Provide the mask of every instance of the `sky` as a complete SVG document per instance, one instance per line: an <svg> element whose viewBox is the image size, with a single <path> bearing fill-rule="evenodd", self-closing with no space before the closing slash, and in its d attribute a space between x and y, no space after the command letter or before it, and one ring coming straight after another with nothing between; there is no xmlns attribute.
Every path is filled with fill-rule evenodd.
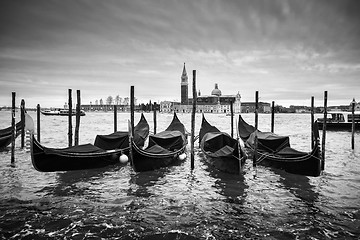
<svg viewBox="0 0 360 240"><path fill-rule="evenodd" d="M316 106L323 106L324 91L328 91L328 105L348 105L354 98L360 102L360 0L311 0L303 1L281 0L110 0L103 1L89 0L1 0L0 5L0 106L11 106L11 92L16 92L18 106L23 98L27 107L35 107L38 103L43 107L62 107L68 98L68 89L73 89L73 102L76 102L76 90L81 90L81 104L89 104L101 99L106 100L108 96L130 97L130 86L134 86L138 102L180 101L180 86L182 70L185 62L189 81L189 95L192 96L193 70L196 70L196 88L203 95L209 95L217 82L224 96L240 93L244 102L255 101L255 91L259 91L259 100L284 106L295 105L310 105L312 95Z"/></svg>

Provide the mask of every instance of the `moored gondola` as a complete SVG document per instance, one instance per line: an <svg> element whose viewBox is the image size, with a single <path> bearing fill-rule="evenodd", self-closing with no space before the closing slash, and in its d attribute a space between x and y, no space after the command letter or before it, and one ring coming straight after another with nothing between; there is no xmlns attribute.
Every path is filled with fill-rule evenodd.
<svg viewBox="0 0 360 240"><path fill-rule="evenodd" d="M153 135L149 136L148 146L143 150L133 139L131 142L131 148L130 155L133 167L135 171L140 172L153 170L173 165L186 158L187 133L185 127L180 121L175 113L172 121L166 130Z"/></svg>
<svg viewBox="0 0 360 240"><path fill-rule="evenodd" d="M245 122L241 116L239 116L238 129L240 136L245 143L245 145L251 154L254 154L255 138L257 136L258 145L257 154L258 156L257 163L265 166L269 166L285 170L287 172L295 174L310 176L320 176L322 169L322 163L319 142L319 133L317 121L314 122L313 132L312 133L314 137L313 149L309 152L305 152L299 151L290 147L290 141L288 136L282 136L269 132L261 132L257 130L252 126Z"/></svg>
<svg viewBox="0 0 360 240"><path fill-rule="evenodd" d="M214 126L213 126L206 120L203 114L201 128L199 133L199 137L200 147L205 156L205 160L208 164L217 169L224 172L232 173L236 174L240 173L241 169L244 164L247 157L245 153L242 149L240 144L238 140L233 138L228 134L219 130Z"/></svg>
<svg viewBox="0 0 360 240"><path fill-rule="evenodd" d="M4 129L0 129L0 150L4 149L11 143L12 137L12 132L13 130L11 126ZM15 126L15 138L21 134L22 125L22 121L19 121Z"/></svg>
<svg viewBox="0 0 360 240"><path fill-rule="evenodd" d="M99 135L97 136L94 144L85 144L64 148L50 148L42 146L32 135L31 151L32 163L35 169L42 172L66 171L99 168L118 163L124 159L126 160L125 155L129 153L129 137L128 132L116 132L109 135ZM149 130L149 126L144 116L142 115L140 120L134 130L135 140L139 145L143 145L146 137L148 136Z"/></svg>

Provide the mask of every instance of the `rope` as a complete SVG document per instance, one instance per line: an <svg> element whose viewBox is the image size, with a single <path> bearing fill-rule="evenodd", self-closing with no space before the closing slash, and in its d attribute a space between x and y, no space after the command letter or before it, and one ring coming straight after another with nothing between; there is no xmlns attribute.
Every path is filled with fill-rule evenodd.
<svg viewBox="0 0 360 240"><path fill-rule="evenodd" d="M289 145L289 141L287 141L289 140L285 141L279 146L274 150L276 151L274 151L270 148L266 146L259 141L258 140L258 145L262 146L262 148L266 150L268 152L275 153L279 151L284 148L288 143Z"/></svg>
<svg viewBox="0 0 360 240"><path fill-rule="evenodd" d="M300 162L306 160L311 157L312 157L318 160L323 160L315 155L313 155L314 149L310 152L305 154L305 155L297 157L282 157L278 156L273 153L269 153L258 151L259 155L260 153L260 158L256 161L259 162L260 162L267 158L275 158L273 159L277 161L290 162L288 161L295 162ZM255 150L251 147L250 147L253 152ZM314 148L318 148L317 146Z"/></svg>

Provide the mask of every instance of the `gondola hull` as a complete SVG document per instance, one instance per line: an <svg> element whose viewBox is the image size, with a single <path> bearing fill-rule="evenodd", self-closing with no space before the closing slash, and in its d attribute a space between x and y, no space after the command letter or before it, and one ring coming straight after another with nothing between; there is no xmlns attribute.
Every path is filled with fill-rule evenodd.
<svg viewBox="0 0 360 240"><path fill-rule="evenodd" d="M203 115L201 127L199 134L200 143L200 147L205 156L205 162L212 167L221 171L234 174L240 174L242 166L244 166L247 157L242 150L240 145L238 141L226 133L220 132L217 128L213 126L208 123Z"/></svg>
<svg viewBox="0 0 360 240"><path fill-rule="evenodd" d="M261 152L258 152L257 164L264 166L271 167L284 170L287 172L300 175L311 176L316 177L320 175L322 167L321 166L322 163L320 153L319 147L315 147L311 152L307 153L303 152L303 156L289 155L285 157L280 155ZM253 148L248 148L250 152L249 156L254 154Z"/></svg>
<svg viewBox="0 0 360 240"><path fill-rule="evenodd" d="M158 169L175 165L181 163L182 159L183 154L186 154L186 145L185 145L179 150L174 152L161 154L153 154L143 150L138 147L133 142L131 152L132 150L133 163L133 167L135 171L139 172L150 171Z"/></svg>
<svg viewBox="0 0 360 240"><path fill-rule="evenodd" d="M140 148L132 139L130 145L130 156L133 167L134 170L138 172L149 171L173 165L175 165L186 158L186 154L187 136L185 128L183 124L179 120L175 112L174 116L172 121L166 130L157 134L149 136L148 146L144 149Z"/></svg>
<svg viewBox="0 0 360 240"><path fill-rule="evenodd" d="M205 157L205 161L210 167L214 168L223 172L234 174L239 174L242 166L245 164L245 158L238 160L240 159L233 156L224 157L226 156L220 157L212 157L211 155L204 153Z"/></svg>
<svg viewBox="0 0 360 240"><path fill-rule="evenodd" d="M129 132L121 132L119 131L108 135L97 135L94 145L90 144L86 144L65 148L50 148L42 146L32 135L31 140L31 151L32 163L35 169L42 172L67 171L91 169L96 168L100 168L119 163L119 159L121 155L128 155L130 150L129 139ZM149 132L149 126L144 116L142 115L140 120L135 129L135 143L142 146Z"/></svg>
<svg viewBox="0 0 360 240"><path fill-rule="evenodd" d="M314 122L313 132L314 140L312 151L306 152L298 151L290 147L289 138L271 133L261 132L260 131L251 133L251 131L255 131L253 127L245 122L240 115L238 125L239 134L244 142L249 155L253 158L255 153L254 145L255 143L255 136L257 133L257 139L259 148L256 153L256 164L272 167L285 170L287 172L300 175L312 176L316 177L320 175L323 169L323 162L321 158L321 154L319 142L318 123Z"/></svg>
<svg viewBox="0 0 360 240"><path fill-rule="evenodd" d="M72 148L67 148L68 152L60 152L59 149L53 149L47 148L43 146L32 136L31 153L32 159L32 163L35 169L42 172L67 171L100 168L111 165L119 163L119 156L122 154L126 154L127 149L107 151L99 149L96 153L93 149L92 152L81 152ZM77 146L78 148L85 147L84 145L80 145L82 146Z"/></svg>
<svg viewBox="0 0 360 240"><path fill-rule="evenodd" d="M0 149L4 149L10 144L12 139L11 135L6 135L8 136L4 136L0 137Z"/></svg>
<svg viewBox="0 0 360 240"><path fill-rule="evenodd" d="M0 150L5 149L11 143L12 139L12 127L7 127L9 128L1 129L0 132ZM19 136L21 133L22 126L22 122L21 121L17 123L16 124L16 129L15 138Z"/></svg>

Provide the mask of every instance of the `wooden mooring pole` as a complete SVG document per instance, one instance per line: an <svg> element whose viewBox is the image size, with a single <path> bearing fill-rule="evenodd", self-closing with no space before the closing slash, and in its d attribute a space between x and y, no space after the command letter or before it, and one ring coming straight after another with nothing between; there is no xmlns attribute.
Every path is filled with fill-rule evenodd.
<svg viewBox="0 0 360 240"><path fill-rule="evenodd" d="M154 102L153 107L153 114L154 128L154 134L156 134L157 122L157 112L156 114L157 108L157 104L158 103Z"/></svg>
<svg viewBox="0 0 360 240"><path fill-rule="evenodd" d="M326 91L324 91L324 119L323 123L322 144L322 170L326 169L325 168L325 153L326 147L325 149L326 137L326 132L327 114L327 106L328 92Z"/></svg>
<svg viewBox="0 0 360 240"><path fill-rule="evenodd" d="M25 101L23 98L21 101L21 105L20 109L21 113L21 147L23 150L25 143Z"/></svg>
<svg viewBox="0 0 360 240"><path fill-rule="evenodd" d="M194 135L195 129L195 120L196 104L197 100L196 89L196 70L193 70L193 81L192 85L193 101L191 119L191 170L195 169L194 168L194 164L195 160L194 159L194 143L195 139Z"/></svg>
<svg viewBox="0 0 360 240"><path fill-rule="evenodd" d="M231 120L231 136L233 139L234 135L234 115L233 106L233 102L231 99L230 104Z"/></svg>
<svg viewBox="0 0 360 240"><path fill-rule="evenodd" d="M253 166L256 167L256 163L258 156L257 149L258 151L258 138L257 134L258 126L258 91L256 91L255 96L255 129L256 133L255 136L254 149L253 162Z"/></svg>
<svg viewBox="0 0 360 240"><path fill-rule="evenodd" d="M117 105L114 105L114 132L117 132Z"/></svg>
<svg viewBox="0 0 360 240"><path fill-rule="evenodd" d="M77 90L77 96L76 113L76 117L75 134L75 146L79 145L79 136L80 120L80 113L81 101L80 90Z"/></svg>
<svg viewBox="0 0 360 240"><path fill-rule="evenodd" d="M69 112L68 117L68 146L71 147L72 145L72 134L73 136L72 129L72 89L68 89L68 108Z"/></svg>
<svg viewBox="0 0 360 240"><path fill-rule="evenodd" d="M314 133L313 135L314 131L314 96L312 96L311 99L311 149L313 149L315 145L315 144Z"/></svg>
<svg viewBox="0 0 360 240"><path fill-rule="evenodd" d="M40 104L37 104L37 141L40 142L40 115L41 111Z"/></svg>
<svg viewBox="0 0 360 240"><path fill-rule="evenodd" d="M131 134L129 137L129 142L130 150L129 154L130 158L130 163L134 168L134 170L136 170L133 162L132 145L132 139L134 135L134 100L134 86L131 86L130 93L130 129L129 134Z"/></svg>
<svg viewBox="0 0 360 240"><path fill-rule="evenodd" d="M15 116L15 105L16 93L14 92L12 92L12 105L11 118L12 128L11 145L11 166L14 166L15 162L15 143L16 133Z"/></svg>
<svg viewBox="0 0 360 240"><path fill-rule="evenodd" d="M351 144L352 150L354 150L355 140L355 114L354 116L355 108L355 99L353 99L352 104L352 133Z"/></svg>
<svg viewBox="0 0 360 240"><path fill-rule="evenodd" d="M134 86L131 86L130 95L130 110L131 120L130 118L131 122L131 128L132 136L134 136Z"/></svg>
<svg viewBox="0 0 360 240"><path fill-rule="evenodd" d="M272 106L271 110L272 108L271 115L271 132L274 133L274 122L275 108L275 103L276 102L272 101Z"/></svg>

